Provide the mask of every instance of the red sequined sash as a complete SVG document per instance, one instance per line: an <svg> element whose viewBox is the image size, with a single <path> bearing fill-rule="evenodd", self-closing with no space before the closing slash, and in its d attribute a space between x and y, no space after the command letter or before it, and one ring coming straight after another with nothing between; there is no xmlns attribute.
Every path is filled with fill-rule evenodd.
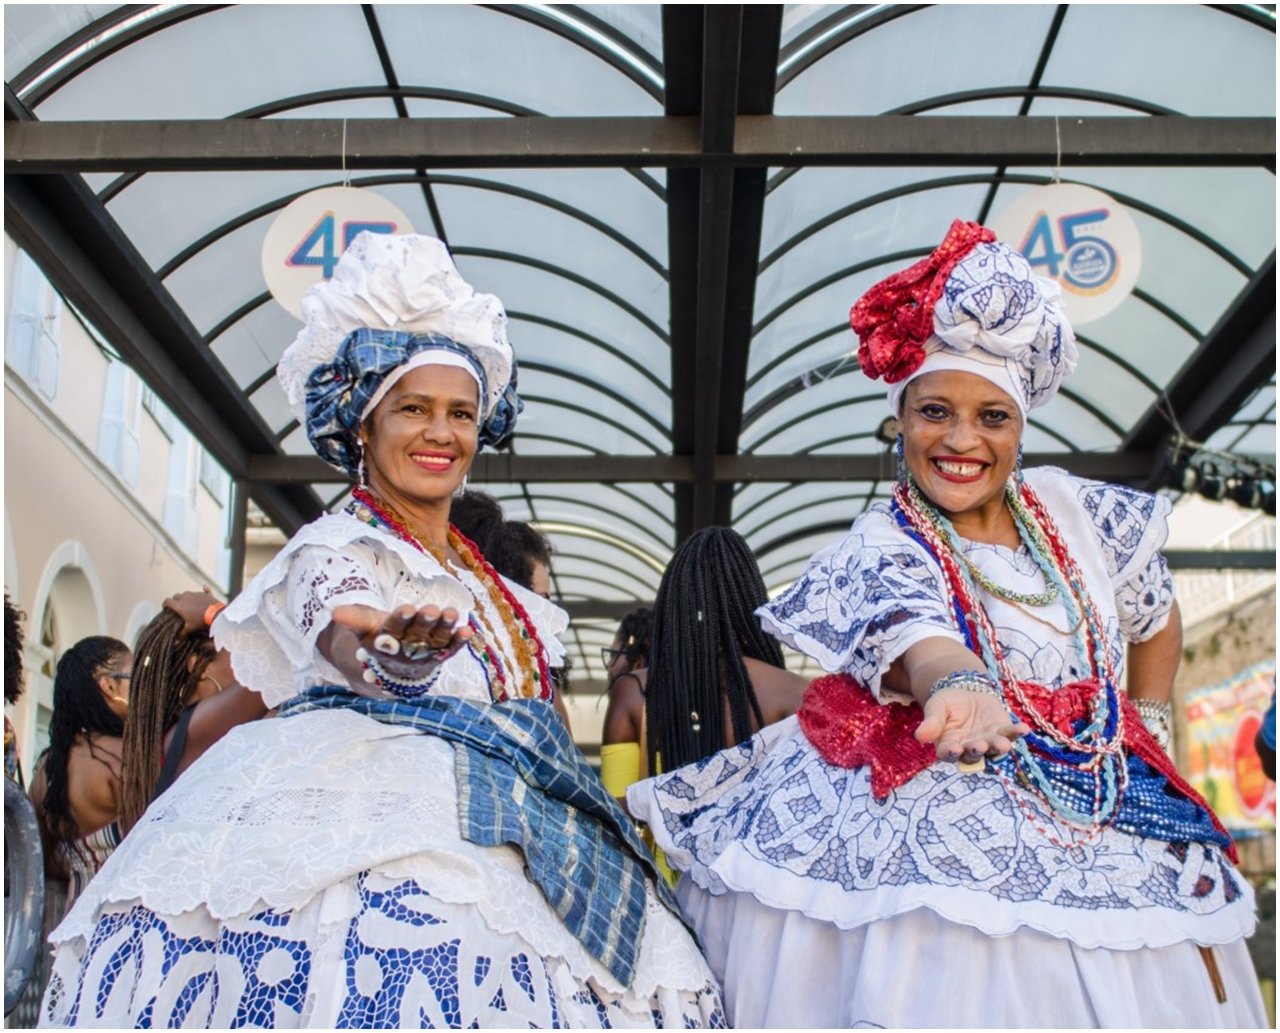
<svg viewBox="0 0 1280 1033"><path fill-rule="evenodd" d="M914 735L924 715L920 704L880 704L866 687L845 673L818 678L808 686L797 716L804 734L824 760L840 768L870 767L872 793L880 799L933 764L937 760L935 746L917 741ZM1203 810L1230 843L1230 837L1204 799L1181 776L1166 753L1161 749L1127 696L1121 696L1124 713L1124 747L1166 778L1171 788ZM1052 690L1032 682L1020 682L1021 689L1042 718L1070 736L1073 722L1087 716L1090 702L1097 695L1097 683L1083 680ZM1014 713L1026 722L1029 715L1020 712L1016 700L1011 704ZM1239 859L1233 842L1227 852L1233 863Z"/></svg>

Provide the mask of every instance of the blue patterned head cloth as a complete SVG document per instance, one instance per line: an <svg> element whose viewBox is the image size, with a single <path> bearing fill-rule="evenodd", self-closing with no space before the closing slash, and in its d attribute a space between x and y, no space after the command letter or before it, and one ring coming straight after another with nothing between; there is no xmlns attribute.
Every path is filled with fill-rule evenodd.
<svg viewBox="0 0 1280 1033"><path fill-rule="evenodd" d="M332 278L309 289L302 302L305 325L281 358L277 372L286 397L320 457L355 478L360 462L359 425L392 382L410 367L436 361L465 368L477 382L480 414L479 444L496 446L510 436L523 405L516 394L516 361L506 335L506 313L496 296L475 292L459 275L442 241L424 235L391 235L366 232L359 235L340 259Z"/></svg>
<svg viewBox="0 0 1280 1033"><path fill-rule="evenodd" d="M1016 402L1022 414L1049 401L1056 393L1063 378L1075 369L1078 358L1075 336L1063 310L1058 282L1036 275L1023 255L1003 242L979 242L949 273L933 312L933 331L923 343L924 359L914 373L889 386L889 401L894 413L899 413L906 384L927 373L940 370L956 370L974 373L997 385Z"/></svg>

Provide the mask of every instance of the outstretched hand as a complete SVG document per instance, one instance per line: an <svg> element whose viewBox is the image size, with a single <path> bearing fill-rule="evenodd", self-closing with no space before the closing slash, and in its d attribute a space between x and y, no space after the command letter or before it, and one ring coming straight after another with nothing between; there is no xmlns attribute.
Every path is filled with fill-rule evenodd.
<svg viewBox="0 0 1280 1033"><path fill-rule="evenodd" d="M934 743L939 760L969 764L980 763L984 757L1000 757L1011 750L1015 739L1032 731L1026 723L1012 722L1001 699L991 693L966 691L958 688L937 692L924 705L925 716L914 736L922 743Z"/></svg>
<svg viewBox="0 0 1280 1033"><path fill-rule="evenodd" d="M455 608L429 605L418 608L406 605L389 612L361 605L345 605L334 608L333 621L352 631L358 638L360 647L376 658L379 666L396 677L421 678L426 671L452 656L474 637L475 631L466 623L456 626L459 616Z"/></svg>

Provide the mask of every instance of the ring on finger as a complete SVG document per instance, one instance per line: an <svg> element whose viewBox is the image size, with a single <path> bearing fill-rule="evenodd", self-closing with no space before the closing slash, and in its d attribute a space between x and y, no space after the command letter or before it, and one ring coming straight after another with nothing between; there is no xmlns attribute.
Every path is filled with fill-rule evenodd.
<svg viewBox="0 0 1280 1033"><path fill-rule="evenodd" d="M441 651L431 646L425 641L405 641L403 644L403 652L405 659L416 661L426 658Z"/></svg>
<svg viewBox="0 0 1280 1033"><path fill-rule="evenodd" d="M373 644L375 650L388 656L397 656L401 651L401 642L394 636L388 633L380 633L375 638Z"/></svg>

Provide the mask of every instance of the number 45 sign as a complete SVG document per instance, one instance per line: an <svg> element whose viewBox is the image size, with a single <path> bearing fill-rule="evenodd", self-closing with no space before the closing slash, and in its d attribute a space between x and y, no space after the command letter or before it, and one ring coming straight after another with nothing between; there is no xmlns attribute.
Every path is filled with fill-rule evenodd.
<svg viewBox="0 0 1280 1033"><path fill-rule="evenodd" d="M1020 250L1037 273L1060 283L1066 314L1074 326L1100 318L1120 304L1136 284L1141 264L1141 242L1136 225L1126 210L1104 192L1076 184L1055 184L1027 191L997 218L992 227L998 238Z"/></svg>
<svg viewBox="0 0 1280 1033"><path fill-rule="evenodd" d="M332 187L310 192L296 199L280 212L267 232L262 249L263 274L271 294L294 316L301 319L301 300L307 289L321 280L330 278L342 254L360 232L410 233L412 228L407 218L397 207L376 193L349 187Z"/></svg>

